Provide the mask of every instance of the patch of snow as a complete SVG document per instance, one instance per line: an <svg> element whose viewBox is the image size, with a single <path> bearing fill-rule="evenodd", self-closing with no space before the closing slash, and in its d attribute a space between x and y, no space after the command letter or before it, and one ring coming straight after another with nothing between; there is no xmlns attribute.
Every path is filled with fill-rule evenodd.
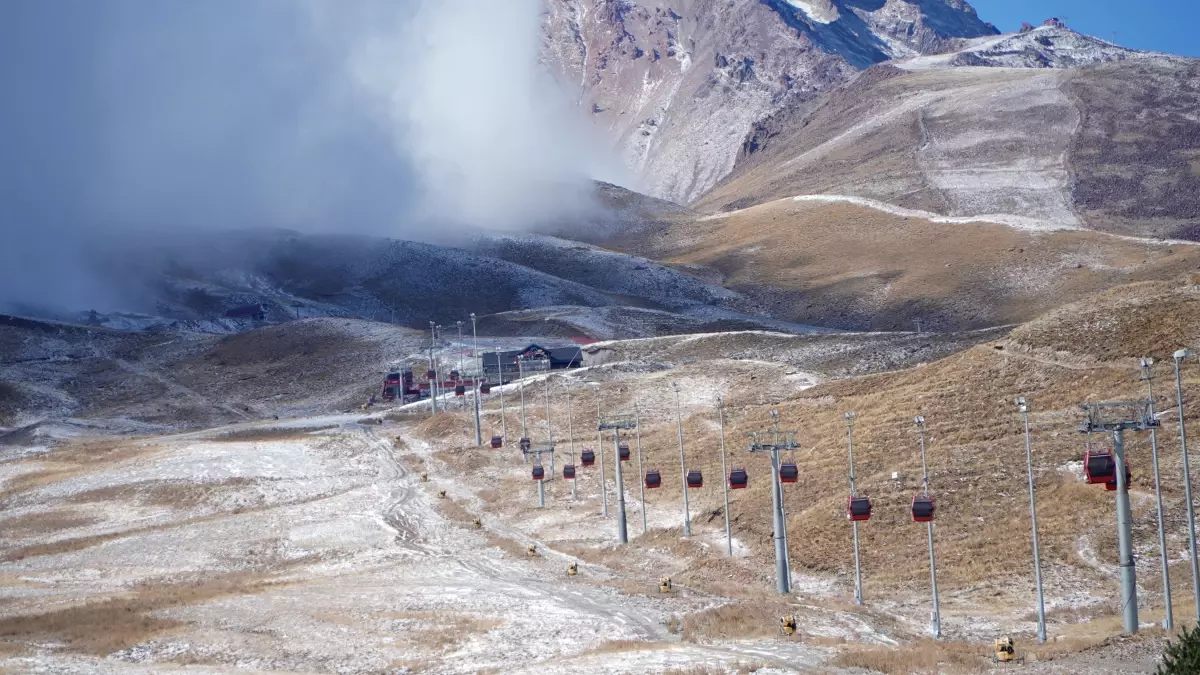
<svg viewBox="0 0 1200 675"><path fill-rule="evenodd" d="M818 4L810 0L784 0L791 6L804 12L810 20L822 24L829 24L836 20L840 17L837 7L827 2Z"/></svg>
<svg viewBox="0 0 1200 675"><path fill-rule="evenodd" d="M1078 230L1078 227L1061 223L1010 214L982 214L977 216L949 217L930 212L904 208L876 200L846 195L802 195L791 198L798 202L806 201L832 203L850 203L886 212L898 216L919 218L942 224L996 224L1005 225L1019 230L1040 231Z"/></svg>

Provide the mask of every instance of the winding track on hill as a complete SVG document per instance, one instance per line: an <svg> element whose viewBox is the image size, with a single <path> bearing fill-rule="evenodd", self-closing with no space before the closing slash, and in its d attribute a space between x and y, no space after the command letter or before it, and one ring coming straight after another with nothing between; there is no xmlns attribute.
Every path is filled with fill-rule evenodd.
<svg viewBox="0 0 1200 675"><path fill-rule="evenodd" d="M480 555L475 551L447 547L430 527L432 506L410 472L397 461L393 446L371 427L355 425L366 442L377 450L383 467L380 477L392 486L389 499L383 507L383 518L397 533L397 542L416 554L451 560L471 576L461 580L470 586L519 598L533 606L540 602L550 602L570 608L577 613L630 629L652 649L661 649L663 644L675 644L690 655L686 659L758 660L789 669L820 666L825 658L823 652L799 641L763 641L739 644L707 645L681 642L680 638L667 630L663 615L624 601L610 590L585 583L565 584L534 576L528 562ZM542 557L559 557L566 561L575 559L555 550L542 541L497 522L488 522L485 529L522 544L534 544ZM407 429L402 429L400 436L414 453L428 460L432 460L428 445L411 438ZM582 570L584 578L596 571L611 577L633 579L630 575L597 565L589 565L590 569ZM714 607L723 604L728 600L696 589L688 589L692 594L707 597Z"/></svg>
<svg viewBox="0 0 1200 675"><path fill-rule="evenodd" d="M421 535L430 529L421 513L432 508L425 499L418 497L412 475L397 462L391 444L380 438L371 428L362 428L362 436L379 454L383 468L380 478L393 486L389 500L383 507L383 518L397 533L397 541L406 548L420 554L438 558L449 558L474 578L462 580L483 589L514 595L526 602L549 601L570 607L577 612L632 628L643 640L661 641L670 637L659 618L648 613L614 602L612 596L585 585L573 585L570 589L529 576L520 563L511 563L440 545ZM544 553L550 549L538 541L537 545ZM504 535L513 535L512 531L503 531Z"/></svg>

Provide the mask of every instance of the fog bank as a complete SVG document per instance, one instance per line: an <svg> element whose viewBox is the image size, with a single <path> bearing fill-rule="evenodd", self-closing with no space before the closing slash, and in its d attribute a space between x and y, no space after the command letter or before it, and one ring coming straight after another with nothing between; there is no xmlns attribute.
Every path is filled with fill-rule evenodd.
<svg viewBox="0 0 1200 675"><path fill-rule="evenodd" d="M118 309L131 292L92 270L93 253L112 239L148 229L156 241L177 233L260 227L364 233L419 239L460 228L525 229L542 222L577 216L588 204L588 176L616 179L581 113L537 65L541 22L539 0L133 0L60 0L0 4L0 141L5 147L0 163L0 307L21 303Z"/></svg>

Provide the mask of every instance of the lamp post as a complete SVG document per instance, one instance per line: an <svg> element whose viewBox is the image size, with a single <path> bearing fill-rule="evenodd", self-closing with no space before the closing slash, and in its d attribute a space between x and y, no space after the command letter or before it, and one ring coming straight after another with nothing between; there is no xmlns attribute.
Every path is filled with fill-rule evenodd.
<svg viewBox="0 0 1200 675"><path fill-rule="evenodd" d="M429 371L435 376L429 380L431 408L431 416L436 416L437 412L437 385L436 364L434 352L436 344L436 326L434 321L430 321L429 324L431 332L431 340L429 354Z"/></svg>
<svg viewBox="0 0 1200 675"><path fill-rule="evenodd" d="M571 380L568 378L565 385L568 414L568 424L569 446L571 461L573 467L575 463L574 439L573 432L573 417L570 388ZM576 476L572 478L572 499L577 499L577 472Z"/></svg>
<svg viewBox="0 0 1200 675"><path fill-rule="evenodd" d="M551 418L550 393L551 381L549 372L546 377L545 388L546 426L547 424L547 441L552 450L554 447L554 441L552 433ZM550 453L550 465L551 473L554 473L555 469L554 453Z"/></svg>
<svg viewBox="0 0 1200 675"><path fill-rule="evenodd" d="M725 433L725 427L723 401L722 396L717 395L717 404L719 415L720 443L722 469L724 492L724 514L725 528L727 540L727 555L733 556L729 504L729 475L726 460Z"/></svg>
<svg viewBox="0 0 1200 675"><path fill-rule="evenodd" d="M502 425L502 442L506 444L509 442L507 434L506 414L504 396L504 388L503 367L500 355L499 345L497 346L496 357L497 364L498 382L500 402L500 410Z"/></svg>
<svg viewBox="0 0 1200 675"><path fill-rule="evenodd" d="M601 413L600 387L597 383L596 395L597 425L597 451L599 454L600 476L600 488L602 500L602 516L607 518L608 514L608 504L606 484L605 466L604 465L605 459L602 433L599 429L602 420Z"/></svg>
<svg viewBox="0 0 1200 675"><path fill-rule="evenodd" d="M640 435L640 409L635 400L636 445L638 457L639 488L642 512L643 528L643 534L646 534L648 530L647 511L647 506L645 494L645 474L643 466L643 456Z"/></svg>
<svg viewBox="0 0 1200 675"><path fill-rule="evenodd" d="M473 377L474 391L474 408L475 438L477 447L482 445L481 426L481 422L480 381L483 369L481 360L480 363L480 376ZM476 314L472 312L469 316L471 321L473 338L473 358L479 359L476 320Z"/></svg>
<svg viewBox="0 0 1200 675"><path fill-rule="evenodd" d="M690 537L692 534L690 522L690 513L688 499L687 473L684 446L682 424L681 420L679 390L678 383L673 383L673 387L675 395L677 427L681 467L684 527L683 530L684 537Z"/></svg>
<svg viewBox="0 0 1200 675"><path fill-rule="evenodd" d="M1198 565L1195 518L1191 490L1190 472L1183 403L1180 366L1182 360L1192 355L1191 350L1181 349L1173 353L1178 409L1178 416L1183 465L1183 473L1189 535L1189 550L1191 570L1193 579L1195 598L1195 611L1198 622L1200 622L1200 565Z"/></svg>
<svg viewBox="0 0 1200 675"><path fill-rule="evenodd" d="M1035 500L1034 483L1031 454L1031 436L1029 420L1028 406L1025 397L1018 397L1015 402L1023 418L1028 482L1033 550L1037 603L1038 620L1037 635L1039 643L1044 643L1046 639L1046 626L1042 577L1040 564L1039 545Z"/></svg>
<svg viewBox="0 0 1200 675"><path fill-rule="evenodd" d="M927 523L928 545L931 574L932 601L931 632L935 638L941 638L940 623L940 612L935 560L933 523L931 519ZM924 496L929 497L929 483L926 459L925 440L925 421L923 416L918 416L913 419L918 430L923 474L923 490Z"/></svg>
<svg viewBox="0 0 1200 675"><path fill-rule="evenodd" d="M1152 456L1152 462L1155 485L1156 507L1156 514L1163 581L1164 607L1163 628L1170 632L1173 628L1173 609L1169 570L1169 562L1166 544L1166 539L1157 442L1157 427L1150 427L1150 433ZM1154 377L1152 369L1153 359L1146 357L1140 361L1141 378L1147 382L1148 391L1149 413L1150 417L1155 418L1154 405L1155 405L1152 381Z"/></svg>
<svg viewBox="0 0 1200 675"><path fill-rule="evenodd" d="M852 528L854 561L855 567L855 604L862 605L863 601L861 574L858 522L853 520L851 522ZM852 500L856 495L856 488L854 470L853 439L853 427L857 416L855 412L849 411L843 414L846 423L848 436L849 464L849 477L850 493Z"/></svg>

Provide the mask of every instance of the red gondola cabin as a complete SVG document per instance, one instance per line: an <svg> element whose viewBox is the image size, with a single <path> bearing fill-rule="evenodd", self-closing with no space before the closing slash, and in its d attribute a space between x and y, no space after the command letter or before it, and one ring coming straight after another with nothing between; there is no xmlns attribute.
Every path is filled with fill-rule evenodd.
<svg viewBox="0 0 1200 675"><path fill-rule="evenodd" d="M1127 488L1132 484L1132 473L1128 461L1125 462L1125 483ZM1116 491L1118 486L1115 477L1115 470L1114 472L1114 478L1104 484L1107 491Z"/></svg>
<svg viewBox="0 0 1200 675"><path fill-rule="evenodd" d="M1107 483L1115 479L1115 462L1111 454L1106 451L1086 451L1084 458L1084 470L1087 483L1092 484L1098 484Z"/></svg>
<svg viewBox="0 0 1200 675"><path fill-rule="evenodd" d="M502 447L503 443L503 438L500 436L492 436L490 444L492 449L498 449Z"/></svg>
<svg viewBox="0 0 1200 675"><path fill-rule="evenodd" d="M748 485L748 474L744 468L734 468L729 475L729 484L731 489L745 489Z"/></svg>
<svg viewBox="0 0 1200 675"><path fill-rule="evenodd" d="M703 479L701 470L695 469L693 470L689 470L686 475L686 484L688 488L699 488L703 487Z"/></svg>
<svg viewBox="0 0 1200 675"><path fill-rule="evenodd" d="M538 481L543 480L545 476L544 467L540 465L535 465L532 469L532 479Z"/></svg>
<svg viewBox="0 0 1200 675"><path fill-rule="evenodd" d="M582 466L593 466L595 462L595 454L593 450L589 449L584 449L581 453L580 457Z"/></svg>
<svg viewBox="0 0 1200 675"><path fill-rule="evenodd" d="M630 461L630 447L626 444L619 444L618 447L618 453L620 461Z"/></svg>
<svg viewBox="0 0 1200 675"><path fill-rule="evenodd" d="M490 394L491 389L491 385L488 383L482 383L479 388L479 392L482 394Z"/></svg>
<svg viewBox="0 0 1200 675"><path fill-rule="evenodd" d="M911 508L911 514L913 522L930 522L934 520L935 508L935 503L933 497L927 494L918 494L913 498Z"/></svg>
<svg viewBox="0 0 1200 675"><path fill-rule="evenodd" d="M426 376L428 380L434 380L436 377L436 371L431 369L426 371Z"/></svg>
<svg viewBox="0 0 1200 675"><path fill-rule="evenodd" d="M645 475L644 479L645 487L648 489L652 489L661 487L661 473L657 470L648 470Z"/></svg>
<svg viewBox="0 0 1200 675"><path fill-rule="evenodd" d="M465 386L461 384L456 385L454 391L456 396L464 396L466 391Z"/></svg>
<svg viewBox="0 0 1200 675"><path fill-rule="evenodd" d="M873 506L869 497L863 496L852 496L848 497L846 513L849 520L855 522L866 521L870 519Z"/></svg>
<svg viewBox="0 0 1200 675"><path fill-rule="evenodd" d="M576 467L572 464L565 464L563 467L563 479L576 479Z"/></svg>
<svg viewBox="0 0 1200 675"><path fill-rule="evenodd" d="M779 468L779 478L782 483L795 483L798 479L798 468L796 464L792 462L783 462Z"/></svg>

